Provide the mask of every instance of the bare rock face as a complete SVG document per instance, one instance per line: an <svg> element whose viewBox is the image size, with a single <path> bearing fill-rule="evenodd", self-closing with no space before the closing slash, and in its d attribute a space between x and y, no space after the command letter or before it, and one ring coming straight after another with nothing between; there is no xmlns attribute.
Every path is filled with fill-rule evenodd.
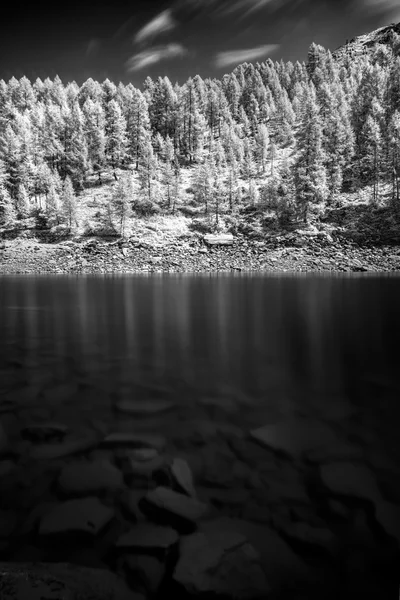
<svg viewBox="0 0 400 600"><path fill-rule="evenodd" d="M173 576L175 581L183 586L190 594L213 594L236 599L246 599L267 598L270 592L266 577L259 563L259 555L242 534L231 531L218 531L205 533L196 533L182 539L180 557Z"/></svg>
<svg viewBox="0 0 400 600"><path fill-rule="evenodd" d="M361 35L351 39L347 44L340 47L333 52L334 59L343 59L346 57L352 57L359 56L368 52L380 45L390 45L394 34L400 34L400 23L394 23L380 28L366 34Z"/></svg>
<svg viewBox="0 0 400 600"><path fill-rule="evenodd" d="M49 600L91 600L131 600L135 596L125 583L111 572L101 569L86 568L64 563L8 563L2 562L0 566L0 599L5 600L41 600L45 598Z"/></svg>
<svg viewBox="0 0 400 600"><path fill-rule="evenodd" d="M207 245L214 246L222 245L223 246L232 245L233 243L233 235L229 233L223 233L219 234L208 234L204 236L204 240Z"/></svg>

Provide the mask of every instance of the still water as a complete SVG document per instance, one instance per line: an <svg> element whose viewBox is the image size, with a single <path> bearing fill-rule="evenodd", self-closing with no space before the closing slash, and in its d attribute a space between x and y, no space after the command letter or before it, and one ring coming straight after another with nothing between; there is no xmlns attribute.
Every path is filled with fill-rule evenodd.
<svg viewBox="0 0 400 600"><path fill-rule="evenodd" d="M95 395L99 394L98 416L108 403L121 397L171 395L185 407L196 405L196 400L205 395L246 396L257 400L257 406L267 412L287 415L305 410L322 411L336 400L361 404L367 414L374 412L378 417L386 407L397 412L397 397L400 390L399 360L400 354L400 278L389 276L281 276L249 276L240 274L203 276L179 275L125 277L121 276L65 277L30 276L4 277L0 280L0 329L1 389L35 385L42 392L65 383L76 383L78 395L69 399L74 405L76 419L96 409ZM94 404L85 403L85 391Z"/></svg>
<svg viewBox="0 0 400 600"><path fill-rule="evenodd" d="M400 445L398 441L400 378L400 277L387 275L272 275L222 274L214 275L66 276L8 276L0 278L0 422L8 437L8 460L14 461L19 480L11 474L0 498L0 510L19 508L21 523L38 504L59 498L44 485L29 489L29 454L33 445L20 437L22 427L49 421L63 424L76 434L148 431L166 436L170 452L198 459L202 453L215 472L219 449L214 440L207 449L198 450L198 424L222 424L240 430L245 438L253 428L300 418L327 423L348 442L360 445L362 458L377 476L390 479L389 501L400 503L400 489L392 490L400 469ZM123 401L171 400L177 410L151 415L124 414L117 407ZM3 543L4 558L20 559L18 541L9 547ZM219 486L218 477L227 477L223 465L218 472L204 476L207 485ZM283 465L276 468L295 485L292 467ZM236 516L256 514L242 507ZM23 496L16 495L22 485Z"/></svg>

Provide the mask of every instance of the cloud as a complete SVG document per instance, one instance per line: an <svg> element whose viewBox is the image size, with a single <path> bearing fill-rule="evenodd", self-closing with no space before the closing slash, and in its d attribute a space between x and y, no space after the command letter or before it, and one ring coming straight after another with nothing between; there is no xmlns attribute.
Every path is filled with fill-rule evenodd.
<svg viewBox="0 0 400 600"><path fill-rule="evenodd" d="M224 14L229 14L235 12L242 12L242 16L246 16L252 13L262 9L270 5L277 4L276 0L236 0L230 3L224 10Z"/></svg>
<svg viewBox="0 0 400 600"><path fill-rule="evenodd" d="M258 59L265 57L278 49L281 46L278 44L268 44L248 49L225 51L217 54L215 63L217 67L224 67Z"/></svg>
<svg viewBox="0 0 400 600"><path fill-rule="evenodd" d="M239 14L243 18L257 11L268 8L270 12L280 9L289 5L291 8L304 1L302 0L176 0L175 7L190 10L210 13L217 17L223 17L234 13Z"/></svg>
<svg viewBox="0 0 400 600"><path fill-rule="evenodd" d="M381 17L382 24L388 24L391 19L395 21L400 20L400 7L399 0L359 0L355 3L359 10L367 11L369 13L368 16Z"/></svg>
<svg viewBox="0 0 400 600"><path fill-rule="evenodd" d="M189 53L181 44L173 43L167 45L157 46L141 52L129 58L125 65L128 72L138 71L146 67L148 67L161 61L183 56Z"/></svg>
<svg viewBox="0 0 400 600"><path fill-rule="evenodd" d="M166 9L154 18L138 31L133 40L137 43L141 43L146 41L150 38L153 38L163 33L173 30L177 24L173 17L170 9Z"/></svg>
<svg viewBox="0 0 400 600"><path fill-rule="evenodd" d="M88 57L97 55L101 47L101 42L99 39L95 38L91 38L88 43L87 45L86 52L86 56Z"/></svg>

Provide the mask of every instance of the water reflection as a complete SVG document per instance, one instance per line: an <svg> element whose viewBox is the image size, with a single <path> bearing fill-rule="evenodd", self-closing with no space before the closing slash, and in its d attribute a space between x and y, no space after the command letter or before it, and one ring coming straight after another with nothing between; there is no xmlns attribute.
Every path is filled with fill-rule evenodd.
<svg viewBox="0 0 400 600"><path fill-rule="evenodd" d="M45 368L51 367L51 378L62 380L77 376L103 380L106 374L111 388L147 377L159 381L173 377L201 392L233 387L259 397L274 398L287 405L317 394L321 396L349 395L356 399L365 391L365 377L373 375L393 386L397 385L399 279L393 277L233 276L220 276L84 277L6 277L1 279L0 295L1 319L0 328L2 357L4 362L36 360Z"/></svg>

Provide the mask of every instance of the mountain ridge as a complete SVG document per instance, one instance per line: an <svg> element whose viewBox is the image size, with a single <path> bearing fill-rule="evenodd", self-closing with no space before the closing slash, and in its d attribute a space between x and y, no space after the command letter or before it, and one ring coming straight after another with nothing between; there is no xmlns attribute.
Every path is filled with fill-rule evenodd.
<svg viewBox="0 0 400 600"><path fill-rule="evenodd" d="M337 48L332 53L333 57L337 59L343 58L346 56L352 57L361 55L367 52L378 44L385 45L390 45L396 35L400 36L400 22L396 23L392 23L367 33L356 36Z"/></svg>

